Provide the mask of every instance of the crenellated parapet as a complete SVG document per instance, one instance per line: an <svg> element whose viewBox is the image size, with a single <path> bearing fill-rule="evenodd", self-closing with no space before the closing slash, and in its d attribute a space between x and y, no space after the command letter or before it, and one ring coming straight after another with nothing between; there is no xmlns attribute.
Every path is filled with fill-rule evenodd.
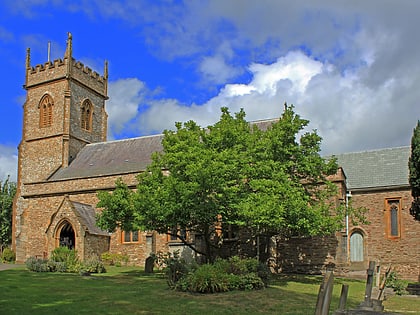
<svg viewBox="0 0 420 315"><path fill-rule="evenodd" d="M70 75L72 79L76 80L85 85L89 87L104 96L107 96L107 79L108 79L106 75L103 76L98 73L87 66L85 66L82 62L72 59L71 75ZM106 63L105 66L106 68Z"/></svg>
<svg viewBox="0 0 420 315"><path fill-rule="evenodd" d="M107 88L108 74L107 63L105 63L104 75L101 75L97 72L86 66L81 62L76 60L72 57L71 34L69 33L65 55L63 59L58 59L33 66L30 65L30 49L27 50L26 65L26 78L24 87L27 88L43 84L48 84L53 81L62 80L71 80L76 81L88 87L107 99Z"/></svg>

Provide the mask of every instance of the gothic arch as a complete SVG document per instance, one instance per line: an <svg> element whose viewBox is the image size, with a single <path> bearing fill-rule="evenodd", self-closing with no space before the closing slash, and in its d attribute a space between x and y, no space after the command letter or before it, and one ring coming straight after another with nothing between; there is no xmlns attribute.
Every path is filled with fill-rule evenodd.
<svg viewBox="0 0 420 315"><path fill-rule="evenodd" d="M81 107L81 128L84 130L91 131L92 129L92 125L93 107L92 102L88 99L86 99L82 102Z"/></svg>
<svg viewBox="0 0 420 315"><path fill-rule="evenodd" d="M38 106L39 110L39 124L41 128L46 127L48 127L52 125L53 117L53 107L54 103L53 99L50 94L45 94L41 99Z"/></svg>
<svg viewBox="0 0 420 315"><path fill-rule="evenodd" d="M75 249L76 239L76 232L72 225L68 219L64 219L58 223L55 231L56 247L60 246L64 246L69 248L70 249Z"/></svg>

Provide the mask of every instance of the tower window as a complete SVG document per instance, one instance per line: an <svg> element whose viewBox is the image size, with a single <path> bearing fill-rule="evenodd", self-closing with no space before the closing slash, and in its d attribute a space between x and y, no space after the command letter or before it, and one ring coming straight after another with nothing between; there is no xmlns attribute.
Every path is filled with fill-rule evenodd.
<svg viewBox="0 0 420 315"><path fill-rule="evenodd" d="M41 100L39 105L40 113L40 126L41 128L46 127L48 127L52 125L52 115L53 101L50 95L45 95Z"/></svg>
<svg viewBox="0 0 420 315"><path fill-rule="evenodd" d="M88 131L91 131L92 127L92 120L93 108L92 104L89 100L85 100L82 104L81 109L81 128Z"/></svg>

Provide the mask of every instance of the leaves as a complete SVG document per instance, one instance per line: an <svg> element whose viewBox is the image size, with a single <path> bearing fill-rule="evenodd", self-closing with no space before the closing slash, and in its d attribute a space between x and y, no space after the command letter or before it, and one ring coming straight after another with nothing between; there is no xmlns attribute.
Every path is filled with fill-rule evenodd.
<svg viewBox="0 0 420 315"><path fill-rule="evenodd" d="M412 190L412 195L414 199L412 205L410 212L417 220L420 220L420 122L419 120L416 127L415 127L411 141L411 155L409 159L409 182L411 186Z"/></svg>
<svg viewBox="0 0 420 315"><path fill-rule="evenodd" d="M4 182L0 181L0 247L8 246L10 244L12 235L12 217L13 199L15 195L16 191L16 184L10 181L9 176Z"/></svg>
<svg viewBox="0 0 420 315"><path fill-rule="evenodd" d="M321 138L315 131L303 132L309 122L301 118L294 111L293 106L286 106L283 115L265 130L261 130L246 121L243 109L232 117L227 108L222 108L220 121L204 129L192 121L176 124L177 131L164 131L163 152L153 155L152 162L144 173L139 175L137 190L133 193L121 182L117 182L117 187L113 193L99 193L99 206L105 208L98 220L100 226L112 231L119 225L123 227L139 227L164 233L175 227L202 235L210 256L210 243L217 240L214 233L215 223L222 220L224 224L234 224L252 229L257 232L288 235L310 235L331 233L339 228L341 218L338 214L333 215L335 188L326 179L327 175L334 174L337 170L337 165L334 159L327 161L319 155Z"/></svg>

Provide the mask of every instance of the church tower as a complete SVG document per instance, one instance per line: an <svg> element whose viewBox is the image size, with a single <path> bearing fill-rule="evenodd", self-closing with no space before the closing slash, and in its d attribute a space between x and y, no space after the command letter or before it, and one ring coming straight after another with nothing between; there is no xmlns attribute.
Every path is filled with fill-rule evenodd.
<svg viewBox="0 0 420 315"><path fill-rule="evenodd" d="M63 59L49 60L43 64L31 66L29 49L27 50L25 83L26 99L23 108L23 128L22 137L18 150L18 175L17 190L14 202L13 213L13 237L12 246L15 250L17 261L25 261L26 257L47 253L48 242L45 232L58 208L66 199L62 195L55 193L55 197L48 199L44 195L53 195L52 188L45 187L56 172L66 168L70 165L82 148L88 144L106 141L107 127L107 115L105 109L105 102L108 98L107 93L108 69L105 61L104 74L100 75L72 58L72 35L68 33L65 53ZM52 187L65 191L65 182L55 183Z"/></svg>
<svg viewBox="0 0 420 315"><path fill-rule="evenodd" d="M90 143L106 141L107 125L107 115L105 111L105 102L108 98L107 91L108 70L106 61L103 77L72 57L72 36L69 32L64 58L41 64L32 67L30 63L30 50L27 51L26 64L26 73L24 87L27 93L24 108L23 131L22 140L19 146L18 176L20 184L45 181L59 169L67 167L75 157L82 147Z"/></svg>

